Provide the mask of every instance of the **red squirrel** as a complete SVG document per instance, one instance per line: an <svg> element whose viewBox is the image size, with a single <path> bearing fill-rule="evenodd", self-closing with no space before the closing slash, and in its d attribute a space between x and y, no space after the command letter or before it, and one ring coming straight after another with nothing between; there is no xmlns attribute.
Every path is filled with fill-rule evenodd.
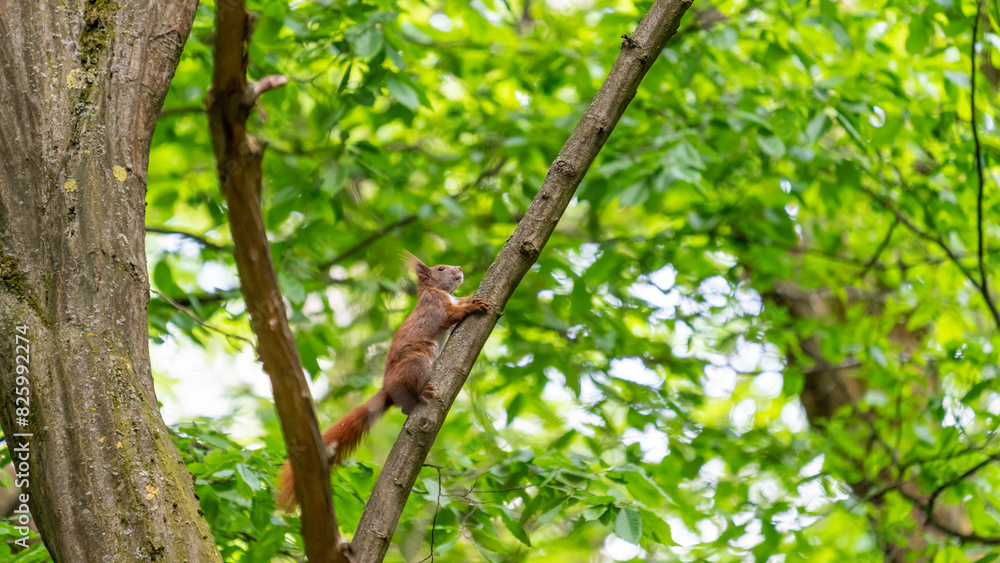
<svg viewBox="0 0 1000 563"><path fill-rule="evenodd" d="M433 364L452 329L468 314L489 311L490 307L485 301L471 297L456 297L451 294L463 283L462 267L443 265L429 267L412 254L406 253L407 265L416 273L418 284L418 300L415 308L405 320L392 339L386 359L383 388L364 404L357 407L323 432L322 438L330 455L330 466L337 466L354 450L375 421L394 405L400 407L403 413L409 415L418 402L426 402L433 396L434 388L430 380ZM287 511L297 506L290 462L286 461L279 474L279 488L278 505Z"/></svg>

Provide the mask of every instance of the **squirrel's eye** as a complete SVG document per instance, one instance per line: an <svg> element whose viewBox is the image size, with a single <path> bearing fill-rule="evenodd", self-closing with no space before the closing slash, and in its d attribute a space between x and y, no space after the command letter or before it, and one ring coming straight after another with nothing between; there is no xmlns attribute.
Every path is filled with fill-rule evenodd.
<svg viewBox="0 0 1000 563"><path fill-rule="evenodd" d="M438 268L439 271L443 271L446 269L443 267L444 266Z"/></svg>

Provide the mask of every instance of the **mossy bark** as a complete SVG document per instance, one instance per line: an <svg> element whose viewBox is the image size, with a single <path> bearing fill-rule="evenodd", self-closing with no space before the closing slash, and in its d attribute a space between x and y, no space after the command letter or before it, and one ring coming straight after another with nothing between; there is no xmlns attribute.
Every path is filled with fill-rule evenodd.
<svg viewBox="0 0 1000 563"><path fill-rule="evenodd" d="M121 561L221 561L194 494L193 484L159 414L150 371L147 322L148 286L144 245L145 185L150 141L159 111L193 19L197 0L148 1L74 0L59 2L0 0L0 394L0 422L6 436L30 432L29 507L49 551L56 562ZM30 414L22 421L16 412L17 372L16 326L27 326Z"/></svg>

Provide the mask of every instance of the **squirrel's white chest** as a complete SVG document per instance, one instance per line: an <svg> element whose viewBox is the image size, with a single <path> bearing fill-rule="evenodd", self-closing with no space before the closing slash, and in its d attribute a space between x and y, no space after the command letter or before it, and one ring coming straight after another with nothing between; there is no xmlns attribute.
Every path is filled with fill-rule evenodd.
<svg viewBox="0 0 1000 563"><path fill-rule="evenodd" d="M442 331L436 335L435 340L436 345L435 358L440 354L447 339L450 335L454 327L454 325ZM459 298L449 294L448 296L453 305L459 305Z"/></svg>

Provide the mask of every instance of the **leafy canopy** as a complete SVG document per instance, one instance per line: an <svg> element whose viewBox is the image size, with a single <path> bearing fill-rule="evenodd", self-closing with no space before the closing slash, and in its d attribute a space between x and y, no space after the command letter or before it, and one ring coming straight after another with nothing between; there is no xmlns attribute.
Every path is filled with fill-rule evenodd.
<svg viewBox="0 0 1000 563"><path fill-rule="evenodd" d="M441 561L583 561L603 547L610 556L693 561L881 561L885 544L907 545L940 561L971 561L989 549L919 529L901 481L923 498L945 483L938 504L963 505L971 533L999 535L995 464L955 479L993 453L1000 401L995 349L998 331L974 282L978 277L977 182L969 103L973 2L944 0L929 3L762 0L696 4L646 79L533 269L513 297L438 441L397 530L389 559L420 560L433 550ZM398 257L404 247L429 261L463 265L470 293L533 197L553 159L617 56L621 34L632 30L650 1L303 1L250 3L260 16L250 49L251 75L287 74L289 85L264 95L254 132L267 141L263 211L303 363L311 378L328 378L330 391L317 400L322 422L330 422L376 390L387 342L413 304L412 285ZM227 332L249 336L202 104L210 77L213 1L201 5L154 139L148 182L147 225L204 236L148 235L152 285L187 313L157 294L149 306L153 344L169 339L218 351L248 348L200 325L188 313ZM226 560L258 561L302 555L295 517L276 514L271 492L284 449L268 397L258 397L264 433L250 449L228 438L225 419L182 424L176 436ZM999 45L992 7L981 28L977 112L986 167L985 271L994 279L998 243L994 119L997 72L989 60ZM398 413L379 425L363 451L333 476L338 518L350 536L402 418ZM820 418L803 405L820 357L863 384L857 399ZM790 286L824 303L817 314L803 315L780 297Z"/></svg>

